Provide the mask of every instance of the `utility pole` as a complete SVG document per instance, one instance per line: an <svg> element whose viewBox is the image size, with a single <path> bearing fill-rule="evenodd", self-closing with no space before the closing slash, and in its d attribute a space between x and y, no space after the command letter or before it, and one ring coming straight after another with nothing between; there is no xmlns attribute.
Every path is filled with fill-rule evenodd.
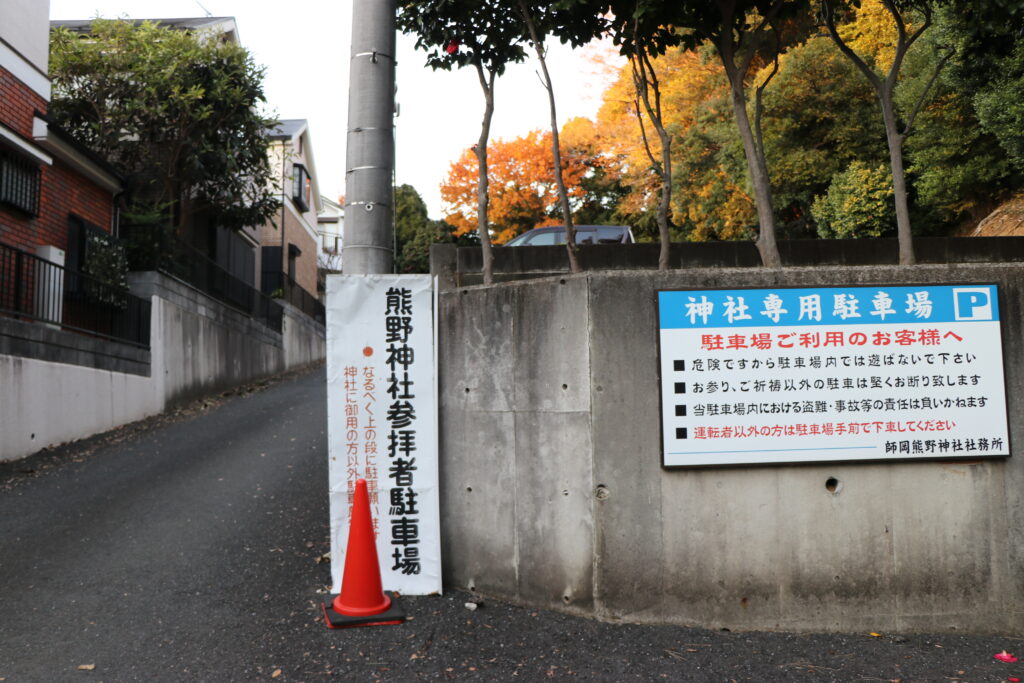
<svg viewBox="0 0 1024 683"><path fill-rule="evenodd" d="M342 256L342 266L344 274L368 274L391 273L393 269L393 200L395 69L395 0L353 0L346 166L345 203Z"/></svg>

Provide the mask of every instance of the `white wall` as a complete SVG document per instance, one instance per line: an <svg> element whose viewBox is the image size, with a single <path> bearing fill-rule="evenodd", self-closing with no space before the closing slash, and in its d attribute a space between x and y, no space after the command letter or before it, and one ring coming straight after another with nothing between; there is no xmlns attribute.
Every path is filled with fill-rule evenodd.
<svg viewBox="0 0 1024 683"><path fill-rule="evenodd" d="M0 354L0 461L20 459L44 448L95 434L159 413L172 405L196 396L232 387L324 358L324 328L296 311L286 312L284 334L275 333L258 322L173 279L156 273L132 274L132 292L151 300L151 373L146 376Z"/></svg>
<svg viewBox="0 0 1024 683"><path fill-rule="evenodd" d="M49 0L3 0L0 4L0 38L20 54L33 66L44 74L48 72L49 32ZM9 64L2 64L13 71Z"/></svg>
<svg viewBox="0 0 1024 683"><path fill-rule="evenodd" d="M0 355L0 435L0 461L19 458L47 447L104 431L160 412L164 404L154 389L156 384L147 377L39 360Z"/></svg>

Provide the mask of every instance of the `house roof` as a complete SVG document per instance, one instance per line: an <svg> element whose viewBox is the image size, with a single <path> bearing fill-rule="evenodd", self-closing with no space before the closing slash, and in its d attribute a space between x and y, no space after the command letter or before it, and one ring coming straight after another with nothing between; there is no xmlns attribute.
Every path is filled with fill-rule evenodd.
<svg viewBox="0 0 1024 683"><path fill-rule="evenodd" d="M290 139L299 134L309 125L307 119L286 119L280 121L277 125L269 129L268 134L269 138L273 140L281 140Z"/></svg>
<svg viewBox="0 0 1024 683"><path fill-rule="evenodd" d="M208 29L229 22L234 23L234 17L193 17L189 18L163 18L141 19L126 19L137 26L146 21L168 28L180 30L197 30ZM94 19L85 19L83 20L54 20L50 22L50 27L62 27L75 32L86 34L90 32Z"/></svg>
<svg viewBox="0 0 1024 683"><path fill-rule="evenodd" d="M152 18L141 18L137 19L127 18L121 18L137 26L145 22L153 23L163 28L182 31L195 34L200 37L215 35L223 42L240 44L236 22L233 16L221 17ZM87 37L91 32L94 19L77 20L54 20L50 22L51 30L60 27Z"/></svg>
<svg viewBox="0 0 1024 683"><path fill-rule="evenodd" d="M86 158L91 164L95 164L101 171L110 175L122 184L125 179L123 175L100 155L76 139L66 130L55 122L49 115L37 111L33 112L35 117L46 123L44 135L56 136L78 154Z"/></svg>

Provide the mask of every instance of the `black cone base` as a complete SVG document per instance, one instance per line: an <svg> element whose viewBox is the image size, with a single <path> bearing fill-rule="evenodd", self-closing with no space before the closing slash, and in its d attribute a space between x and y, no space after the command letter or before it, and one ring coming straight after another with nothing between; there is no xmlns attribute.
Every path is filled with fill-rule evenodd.
<svg viewBox="0 0 1024 683"><path fill-rule="evenodd" d="M405 621L405 612L401 608L395 595L389 591L385 593L391 600L391 604L387 610L378 614L358 616L348 616L335 611L332 606L338 595L330 595L329 599L323 602L323 606L327 627L334 629L363 626L386 625L393 625L400 624Z"/></svg>

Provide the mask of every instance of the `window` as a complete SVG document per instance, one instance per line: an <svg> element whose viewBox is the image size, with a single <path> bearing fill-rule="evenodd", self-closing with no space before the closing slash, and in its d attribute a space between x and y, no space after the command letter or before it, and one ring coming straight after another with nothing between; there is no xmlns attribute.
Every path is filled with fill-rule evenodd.
<svg viewBox="0 0 1024 683"><path fill-rule="evenodd" d="M310 204L311 179L307 170L302 164L293 164L292 187L292 201L304 212L309 210Z"/></svg>
<svg viewBox="0 0 1024 683"><path fill-rule="evenodd" d="M36 164L6 151L0 150L0 203L12 206L34 216L38 214L41 179L41 172Z"/></svg>

